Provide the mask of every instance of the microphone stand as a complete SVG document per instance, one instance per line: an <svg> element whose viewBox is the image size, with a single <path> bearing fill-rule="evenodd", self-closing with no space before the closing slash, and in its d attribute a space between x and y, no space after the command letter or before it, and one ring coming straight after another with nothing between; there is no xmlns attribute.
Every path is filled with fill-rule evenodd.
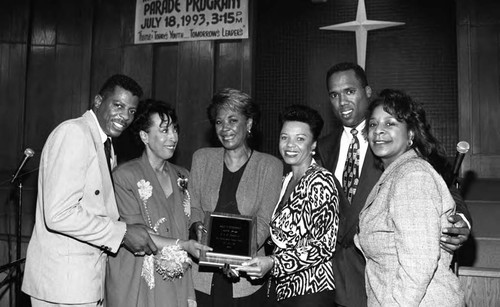
<svg viewBox="0 0 500 307"><path fill-rule="evenodd" d="M22 231L22 204L23 184L20 176L17 180L18 182L17 186L18 190L17 223L16 242L16 260L21 259ZM19 263L16 267L15 290L15 294L16 306L21 306L21 284L22 280L21 263Z"/></svg>
<svg viewBox="0 0 500 307"><path fill-rule="evenodd" d="M22 307L21 298L21 291L22 277L23 273L21 269L21 265L25 262L25 258L21 258L22 240L22 225L23 191L23 186L22 177L33 172L38 170L38 166L37 168L19 175L16 178L14 182L16 186L18 199L16 209L17 222L16 239L16 260L8 264L0 266L0 272L9 269L15 268L16 273L14 277L15 288L15 301L17 307Z"/></svg>

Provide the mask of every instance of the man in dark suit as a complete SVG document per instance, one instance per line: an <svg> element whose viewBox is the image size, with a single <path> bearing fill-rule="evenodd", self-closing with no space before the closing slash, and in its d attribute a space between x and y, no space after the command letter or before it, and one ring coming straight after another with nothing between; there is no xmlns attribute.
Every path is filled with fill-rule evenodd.
<svg viewBox="0 0 500 307"><path fill-rule="evenodd" d="M342 179L349 146L353 137L351 129L356 129L359 134L359 153L358 160L360 173L357 187L349 202L345 194L339 189L341 202L340 207L340 221L335 255L333 260L336 285L336 305L341 306L367 306L364 274L365 260L362 254L355 246L353 240L359 221L359 214L364 205L369 193L380 177L383 171L375 167L374 156L362 132L366 124L365 116L373 90L368 84L365 72L360 66L352 63L340 63L330 68L327 74L327 87L330 99L334 112L340 123L330 134L318 140L317 153L318 151L317 161L334 174L339 183ZM441 239L441 246L451 252L459 248L468 238L470 231L470 226L461 215L455 215L450 218L450 222L454 223L454 227L443 230L443 235ZM465 214L469 222L471 220L464 202L457 193L452 193L457 203L457 211Z"/></svg>

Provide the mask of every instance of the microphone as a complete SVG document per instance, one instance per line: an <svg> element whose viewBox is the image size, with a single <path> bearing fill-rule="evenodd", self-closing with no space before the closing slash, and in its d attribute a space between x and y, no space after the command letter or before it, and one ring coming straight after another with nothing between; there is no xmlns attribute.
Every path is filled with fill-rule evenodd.
<svg viewBox="0 0 500 307"><path fill-rule="evenodd" d="M457 145L456 150L457 148L457 151L453 165L452 180L451 184L455 184L457 177L458 179L458 174L462 163L466 153L469 151L470 147L469 143L465 141L460 141Z"/></svg>
<svg viewBox="0 0 500 307"><path fill-rule="evenodd" d="M18 167L10 182L13 183L17 178L22 169L26 163L30 158L34 156L35 153L33 149L29 148L26 148L24 152L24 158Z"/></svg>

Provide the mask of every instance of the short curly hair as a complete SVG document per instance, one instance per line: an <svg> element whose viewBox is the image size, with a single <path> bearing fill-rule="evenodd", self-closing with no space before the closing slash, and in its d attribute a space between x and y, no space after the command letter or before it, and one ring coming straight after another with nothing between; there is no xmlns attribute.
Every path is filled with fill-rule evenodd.
<svg viewBox="0 0 500 307"><path fill-rule="evenodd" d="M292 121L296 121L305 123L309 126L313 134L313 140L315 141L318 139L324 125L324 122L320 114L314 109L308 106L304 105L293 105L286 108L280 116L280 120L282 127L285 122Z"/></svg>
<svg viewBox="0 0 500 307"><path fill-rule="evenodd" d="M99 94L101 96L104 98L107 95L113 92L116 86L118 86L126 90L131 92L134 96L141 97L143 96L143 91L140 85L133 79L125 75L121 74L115 74L107 79L100 89Z"/></svg>
<svg viewBox="0 0 500 307"><path fill-rule="evenodd" d="M135 118L131 126L131 130L136 139L140 145L144 146L143 142L141 141L139 133L142 131L148 132L151 127L153 123L151 118L153 114L158 114L161 120L162 125L165 121L167 124L167 126L172 125L178 130L179 129L178 120L176 115L175 110L170 104L164 101L152 99L145 99L147 100L140 101L137 110L135 114Z"/></svg>

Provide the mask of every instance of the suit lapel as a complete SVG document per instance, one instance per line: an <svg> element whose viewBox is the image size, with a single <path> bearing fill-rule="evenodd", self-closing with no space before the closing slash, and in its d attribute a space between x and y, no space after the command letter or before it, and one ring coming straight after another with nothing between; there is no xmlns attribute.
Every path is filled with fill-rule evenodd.
<svg viewBox="0 0 500 307"><path fill-rule="evenodd" d="M116 202L114 195L114 190L111 179L111 175L109 172L106 160L106 154L105 156L104 146L100 136L99 129L90 111L88 111L82 115L90 130L92 138L95 148L98 160L98 163L101 175L102 183L102 191L104 200L104 204L110 216L118 218L119 214L118 213Z"/></svg>
<svg viewBox="0 0 500 307"><path fill-rule="evenodd" d="M383 172L375 166L375 158L370 148L368 148L363 165L359 184L358 185L358 189L352 200L352 202L349 207L345 212L345 225L344 229L345 233L349 232L353 227L357 227L358 224L360 211L361 211L367 202L367 198L373 188Z"/></svg>
<svg viewBox="0 0 500 307"><path fill-rule="evenodd" d="M343 130L341 127L319 141L318 150L320 156L318 160L322 166L334 174L335 174L335 168L338 161L340 148L340 140Z"/></svg>

